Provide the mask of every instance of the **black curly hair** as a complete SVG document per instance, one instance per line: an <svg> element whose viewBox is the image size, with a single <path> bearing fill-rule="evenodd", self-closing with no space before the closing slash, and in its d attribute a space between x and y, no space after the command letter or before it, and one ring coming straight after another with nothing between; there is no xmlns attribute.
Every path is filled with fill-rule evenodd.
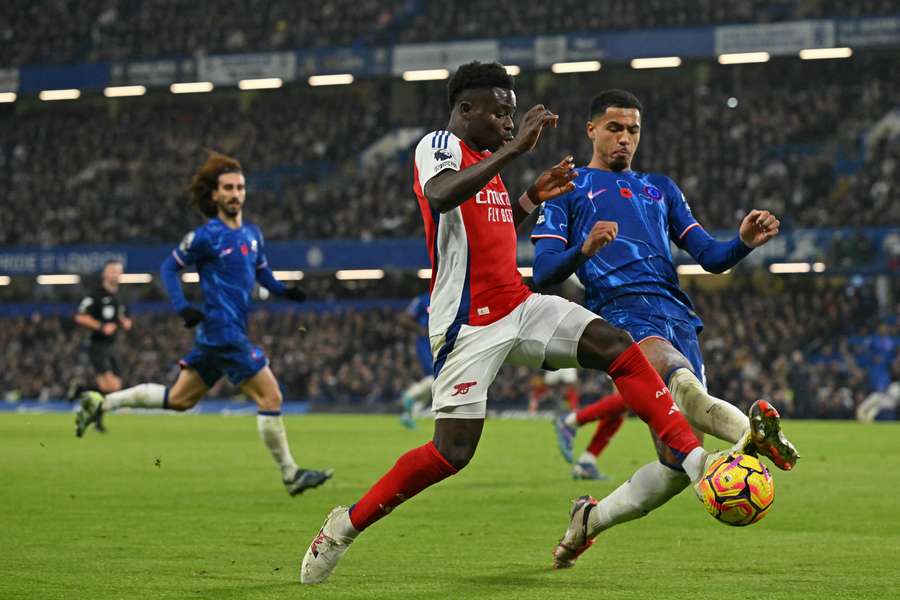
<svg viewBox="0 0 900 600"><path fill-rule="evenodd" d="M460 66L448 82L448 98L450 110L452 111L462 92L472 89L481 89L498 87L504 89L513 89L514 78L506 72L506 68L501 64L496 62L488 63L482 63L477 60Z"/></svg>

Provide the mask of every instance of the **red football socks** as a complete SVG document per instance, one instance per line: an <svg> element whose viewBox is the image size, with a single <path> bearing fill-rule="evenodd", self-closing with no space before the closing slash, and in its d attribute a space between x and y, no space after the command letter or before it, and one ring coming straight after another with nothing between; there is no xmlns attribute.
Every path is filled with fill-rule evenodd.
<svg viewBox="0 0 900 600"><path fill-rule="evenodd" d="M636 343L634 343L615 359L607 371L627 404L657 435L667 446L683 456L700 445L689 424L675 404L670 392Z"/></svg>
<svg viewBox="0 0 900 600"><path fill-rule="evenodd" d="M604 419L599 422L596 430L587 448L587 452L595 456L599 456L612 438L622 425L625 418L623 413L618 414Z"/></svg>
<svg viewBox="0 0 900 600"><path fill-rule="evenodd" d="M577 411L575 417L578 425L582 425L591 422L599 420L605 420L624 415L628 408L624 400L620 394L612 394L602 398L591 404Z"/></svg>
<svg viewBox="0 0 900 600"><path fill-rule="evenodd" d="M458 472L438 451L432 441L427 444L409 451L400 457L392 468L375 483L369 490L350 510L350 519L354 528L361 531L391 512L394 508L423 490Z"/></svg>

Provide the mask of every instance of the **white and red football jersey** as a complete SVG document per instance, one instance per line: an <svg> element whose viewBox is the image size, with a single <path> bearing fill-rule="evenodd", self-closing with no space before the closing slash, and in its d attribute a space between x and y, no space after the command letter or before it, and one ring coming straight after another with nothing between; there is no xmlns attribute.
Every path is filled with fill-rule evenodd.
<svg viewBox="0 0 900 600"><path fill-rule="evenodd" d="M489 152L479 152L470 148L458 137L447 131L436 131L426 135L416 146L414 188L425 225L426 239L432 267L429 330L430 336L441 335L464 324L476 326L486 325L503 318L532 293L523 283L516 264L517 236L509 194L499 174L474 196L452 210L442 214L432 208L424 194L425 185L430 178L447 169L458 171L469 167L490 156Z"/></svg>

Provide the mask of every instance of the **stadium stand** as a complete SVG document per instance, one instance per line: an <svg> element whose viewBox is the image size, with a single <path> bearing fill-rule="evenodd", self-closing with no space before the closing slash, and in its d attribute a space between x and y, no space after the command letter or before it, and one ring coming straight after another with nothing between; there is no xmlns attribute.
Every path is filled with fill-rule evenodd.
<svg viewBox="0 0 900 600"><path fill-rule="evenodd" d="M762 285L751 276L738 278L724 290L706 290L697 285L690 291L707 326L702 336L710 390L745 408L758 397L772 397L787 415L811 418L852 418L855 408L871 390L884 390L891 381L900 381L900 302L879 318L872 286L801 277L778 279L776 285ZM411 335L395 327L402 301L356 310L336 303L331 312L315 313L293 309L260 309L251 318L250 336L265 349L289 399L306 399L318 410L395 410L402 389L420 376ZM0 334L0 392L7 400L20 398L61 398L70 382L90 376L89 365L75 359L84 337L68 316L33 315L4 319ZM192 334L165 307L135 316L135 330L119 343L125 383L143 381L172 382L178 358L190 347ZM525 408L533 371L506 366L491 391L492 408ZM582 373L583 398L588 399L609 390L606 377ZM224 383L214 394L227 398L238 392Z"/></svg>
<svg viewBox="0 0 900 600"><path fill-rule="evenodd" d="M421 220L411 192L411 169L407 154L361 167L359 154L387 132L401 126L441 129L446 120L443 83L407 85L375 80L340 89L292 86L248 98L233 90L190 99L163 94L108 107L107 100L0 111L0 182L14 204L36 209L0 224L0 234L7 244L47 245L76 243L171 242L197 222L185 209L179 192L203 146L237 154L251 175L249 215L263 227L268 239L370 238L421 235ZM514 194L542 168L569 152L585 162L590 152L581 124L592 95L604 87L626 84L645 101L645 132L636 167L670 174L681 186L706 227L733 229L744 209L764 206L782 215L785 227L821 226L836 222L851 225L875 225L900 221L899 170L900 142L886 138L866 150L859 140L895 104L900 84L891 74L892 56L876 53L843 61L821 61L812 65L788 59L746 68L744 90L735 90L733 70L714 68L702 81L693 76L638 77L626 70L611 68L608 74L556 77L551 88L540 74L522 76L518 86L521 107L541 100L562 115L564 125L549 134L533 157L511 169L505 179ZM769 83L748 86L764 70ZM403 102L415 110L391 110L391 104ZM737 109L726 106L729 97L738 97ZM60 190L66 190L66 203L58 203ZM810 87L809 80L829 82Z"/></svg>
<svg viewBox="0 0 900 600"><path fill-rule="evenodd" d="M138 0L58 0L36 3L25 0L13 0L0 7L0 65L9 66L38 63L62 63L170 57L222 53L253 52L361 44L380 45L390 42L426 42L443 40L544 34L597 29L626 29L750 22L773 22L829 16L865 16L896 13L896 4L890 0L862 0L850 3L827 0L756 0L728 4L714 0L654 0L640 4L623 0L594 1L588 11L582 1L566 0L553 3L532 3L526 6L512 0L505 0L477 6L478 18L473 18L473 3L467 0L453 2L434 0L329 0L315 3L286 1L233 0L217 3L217 10L211 14L202 4L181 0L145 2Z"/></svg>

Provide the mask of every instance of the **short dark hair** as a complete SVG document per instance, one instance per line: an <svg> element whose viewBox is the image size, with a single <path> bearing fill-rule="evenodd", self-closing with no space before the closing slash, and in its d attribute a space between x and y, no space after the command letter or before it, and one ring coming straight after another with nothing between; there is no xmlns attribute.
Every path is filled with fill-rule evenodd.
<svg viewBox="0 0 900 600"><path fill-rule="evenodd" d="M448 82L448 97L450 109L454 107L461 93L466 90L498 87L504 89L512 90L514 81L513 77L507 73L506 68L501 64L496 62L488 63L482 63L477 60L460 66Z"/></svg>
<svg viewBox="0 0 900 600"><path fill-rule="evenodd" d="M643 107L641 103L635 95L629 91L618 89L610 89L602 92L593 99L590 106L589 120L593 120L595 116L604 114L608 107L627 108L633 108L643 112Z"/></svg>

